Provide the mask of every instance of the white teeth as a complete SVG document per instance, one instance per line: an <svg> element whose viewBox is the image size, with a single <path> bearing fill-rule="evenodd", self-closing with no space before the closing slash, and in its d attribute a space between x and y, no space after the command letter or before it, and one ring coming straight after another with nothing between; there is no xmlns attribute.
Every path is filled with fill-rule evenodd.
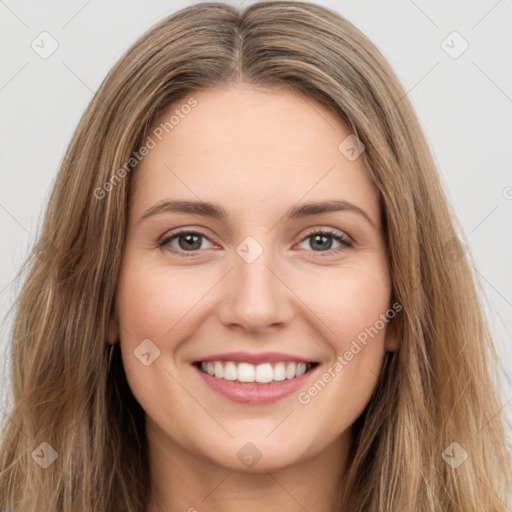
<svg viewBox="0 0 512 512"><path fill-rule="evenodd" d="M232 362L227 362L224 366L223 373L223 377L225 380L229 380L233 381L237 379L237 366Z"/></svg>
<svg viewBox="0 0 512 512"><path fill-rule="evenodd" d="M218 361L214 363L214 375L220 377L218 378L223 378L223 366L221 362Z"/></svg>
<svg viewBox="0 0 512 512"><path fill-rule="evenodd" d="M270 363L265 363L256 366L255 374L255 382L266 383L272 381L274 376L273 369Z"/></svg>
<svg viewBox="0 0 512 512"><path fill-rule="evenodd" d="M299 363L297 366L296 376L298 377L306 372L306 364L304 363Z"/></svg>
<svg viewBox="0 0 512 512"><path fill-rule="evenodd" d="M275 364L274 369L274 380L277 381L282 381L286 379L286 371L284 363L279 362Z"/></svg>
<svg viewBox="0 0 512 512"><path fill-rule="evenodd" d="M255 368L252 364L244 363L239 363L237 370L237 379L241 382L254 382L255 378Z"/></svg>
<svg viewBox="0 0 512 512"><path fill-rule="evenodd" d="M305 373L312 365L301 362L297 363L291 362L264 363L257 365L243 362L238 364L231 361L226 362L218 361L201 362L201 370L216 378L233 381L237 380L244 383L257 383L261 384L266 383L299 377Z"/></svg>
<svg viewBox="0 0 512 512"><path fill-rule="evenodd" d="M296 375L296 364L294 363L288 363L286 369L286 377L287 379L291 379L295 377Z"/></svg>

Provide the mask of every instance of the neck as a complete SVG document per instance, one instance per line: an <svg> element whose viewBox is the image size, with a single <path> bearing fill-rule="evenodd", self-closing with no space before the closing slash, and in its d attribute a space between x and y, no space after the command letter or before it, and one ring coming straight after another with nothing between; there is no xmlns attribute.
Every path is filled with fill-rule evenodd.
<svg viewBox="0 0 512 512"><path fill-rule="evenodd" d="M145 512L212 512L220 510L224 512L237 512L241 510L248 512L295 512L300 511L339 512L338 498L341 484L346 471L349 450L352 439L350 429L313 457L306 460L299 460L292 466L257 472L254 468L246 472L218 465L213 461L199 457L176 444L164 433L148 420L147 427L152 488Z"/></svg>

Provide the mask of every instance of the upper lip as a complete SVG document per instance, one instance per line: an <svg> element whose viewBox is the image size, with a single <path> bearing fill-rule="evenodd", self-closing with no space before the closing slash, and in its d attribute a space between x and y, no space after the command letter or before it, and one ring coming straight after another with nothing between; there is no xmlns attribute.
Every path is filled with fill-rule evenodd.
<svg viewBox="0 0 512 512"><path fill-rule="evenodd" d="M237 352L223 353L207 356L194 360L194 363L203 362L223 361L244 362L255 364L270 362L296 362L313 363L315 361L298 356L277 352L270 352L252 353L239 351Z"/></svg>

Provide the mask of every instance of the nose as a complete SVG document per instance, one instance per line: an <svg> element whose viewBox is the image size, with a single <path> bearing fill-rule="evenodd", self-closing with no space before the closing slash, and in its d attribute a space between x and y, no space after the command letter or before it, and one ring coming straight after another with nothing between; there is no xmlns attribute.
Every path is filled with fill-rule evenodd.
<svg viewBox="0 0 512 512"><path fill-rule="evenodd" d="M234 267L224 281L222 295L216 312L223 325L230 328L237 327L249 333L254 334L277 328L289 323L293 316L293 302L294 294L287 284L283 271L270 256L271 250L265 250L258 258L250 263L235 253L233 260Z"/></svg>

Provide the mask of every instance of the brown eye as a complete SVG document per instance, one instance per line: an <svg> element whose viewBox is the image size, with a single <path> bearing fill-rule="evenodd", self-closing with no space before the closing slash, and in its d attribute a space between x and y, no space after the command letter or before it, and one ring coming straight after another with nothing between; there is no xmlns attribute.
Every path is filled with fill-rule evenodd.
<svg viewBox="0 0 512 512"><path fill-rule="evenodd" d="M171 252L199 252L199 249L203 248L203 241L208 240L203 234L192 231L180 231L164 238L159 246Z"/></svg>

